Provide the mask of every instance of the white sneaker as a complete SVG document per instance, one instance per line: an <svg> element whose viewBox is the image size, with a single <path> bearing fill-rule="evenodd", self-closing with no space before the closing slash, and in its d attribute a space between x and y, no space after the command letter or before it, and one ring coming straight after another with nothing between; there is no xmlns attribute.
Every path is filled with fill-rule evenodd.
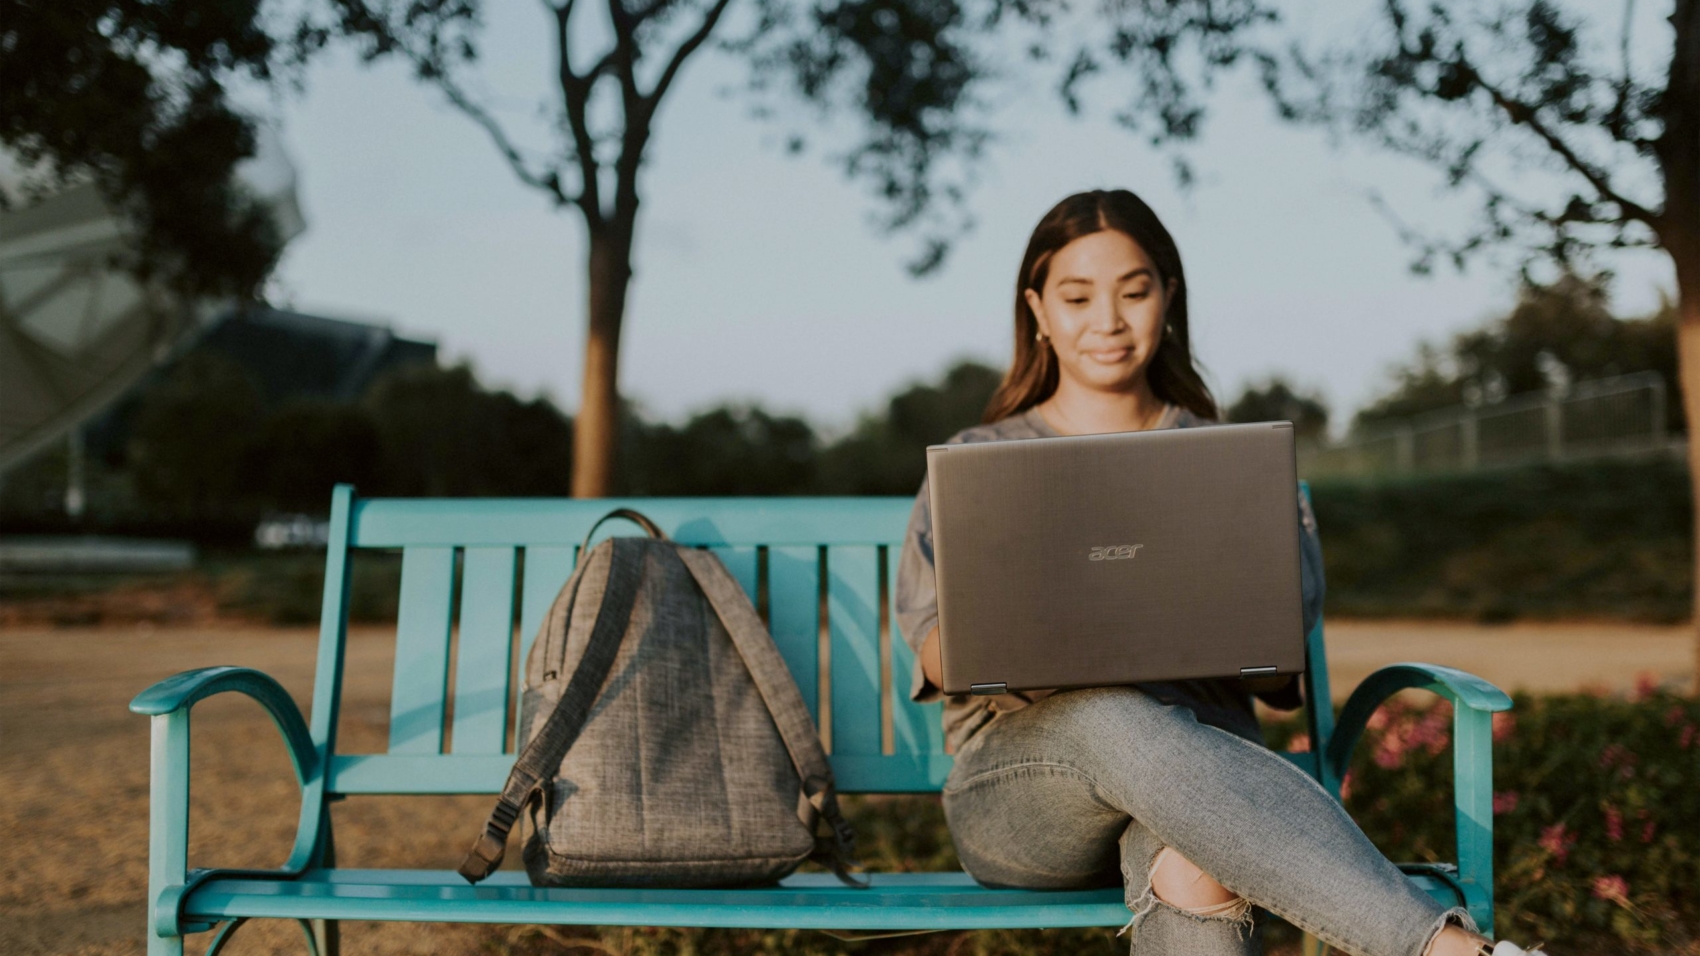
<svg viewBox="0 0 1700 956"><path fill-rule="evenodd" d="M1526 950L1509 941L1499 941L1487 956L1547 956L1546 952L1540 949Z"/></svg>

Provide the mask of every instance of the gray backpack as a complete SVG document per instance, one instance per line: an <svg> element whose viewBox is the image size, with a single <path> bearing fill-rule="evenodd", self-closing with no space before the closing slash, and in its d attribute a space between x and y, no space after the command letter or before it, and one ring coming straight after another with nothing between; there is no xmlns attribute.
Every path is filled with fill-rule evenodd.
<svg viewBox="0 0 1700 956"><path fill-rule="evenodd" d="M670 542L650 520L627 508L602 518L625 517L642 525L651 538L615 537L581 552L581 560L546 617L526 662L518 739L525 742L484 831L458 870L475 884L501 864L509 831L523 806L530 808L533 831L522 852L532 883L545 886L648 887L722 887L775 882L809 859L820 860L850 883L852 833L839 811L833 777L812 719L777 649L741 586L712 553ZM816 837L821 821L830 832Z"/></svg>

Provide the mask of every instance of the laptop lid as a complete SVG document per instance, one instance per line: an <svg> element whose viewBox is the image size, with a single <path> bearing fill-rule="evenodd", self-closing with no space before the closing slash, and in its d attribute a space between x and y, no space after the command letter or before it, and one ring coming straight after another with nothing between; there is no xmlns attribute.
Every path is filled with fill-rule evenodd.
<svg viewBox="0 0 1700 956"><path fill-rule="evenodd" d="M927 452L943 678L946 693L1000 693L1010 690L1127 684L1141 681L1290 674L1304 670L1296 466L1291 422L1208 426L930 446Z"/></svg>

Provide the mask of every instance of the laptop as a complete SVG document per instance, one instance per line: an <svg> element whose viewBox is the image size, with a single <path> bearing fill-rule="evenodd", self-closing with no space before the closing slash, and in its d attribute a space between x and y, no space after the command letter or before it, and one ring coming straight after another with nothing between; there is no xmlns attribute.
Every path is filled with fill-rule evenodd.
<svg viewBox="0 0 1700 956"><path fill-rule="evenodd" d="M943 680L946 693L995 694L1018 690L1126 684L1148 681L1294 674L1304 670L1296 468L1292 422L1265 422L928 446L927 453Z"/></svg>

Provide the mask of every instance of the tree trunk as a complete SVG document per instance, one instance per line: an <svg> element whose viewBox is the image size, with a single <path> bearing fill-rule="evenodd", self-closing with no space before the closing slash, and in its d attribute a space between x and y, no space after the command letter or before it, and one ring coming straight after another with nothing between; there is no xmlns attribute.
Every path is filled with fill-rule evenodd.
<svg viewBox="0 0 1700 956"><path fill-rule="evenodd" d="M1694 511L1694 540L1693 561L1695 652L1694 689L1700 693L1700 416L1700 309L1700 1L1677 0L1670 18L1675 38L1668 85L1661 106L1665 127L1655 146L1663 176L1665 209L1659 229L1661 243L1672 257L1676 276L1678 307L1678 375L1686 421L1688 461Z"/></svg>
<svg viewBox="0 0 1700 956"><path fill-rule="evenodd" d="M631 264L633 222L613 222L590 230L587 270L588 286L588 323L580 407L574 422L574 442L572 496L576 498L609 496L618 445L619 404L618 353L622 322L632 273Z"/></svg>
<svg viewBox="0 0 1700 956"><path fill-rule="evenodd" d="M1694 689L1700 693L1700 260L1685 268L1678 263L1678 375L1687 428L1687 459L1692 489L1694 548L1691 555L1693 561L1694 613L1691 623L1695 630Z"/></svg>

